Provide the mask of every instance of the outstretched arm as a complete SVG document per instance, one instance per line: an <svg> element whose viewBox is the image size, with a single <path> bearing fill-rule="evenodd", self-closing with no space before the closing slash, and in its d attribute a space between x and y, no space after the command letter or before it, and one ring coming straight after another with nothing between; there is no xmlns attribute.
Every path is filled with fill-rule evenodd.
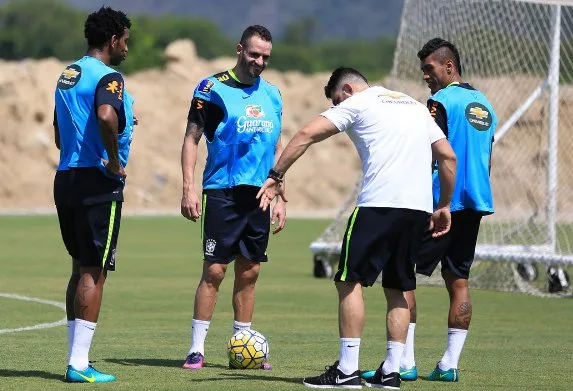
<svg viewBox="0 0 573 391"><path fill-rule="evenodd" d="M322 116L318 116L297 132L287 145L281 155L273 170L283 176L296 160L305 153L309 146L315 143L322 141L335 134L340 132L331 121ZM260 199L260 208L266 210L273 198L280 194L285 202L284 191L279 185L280 183L275 179L269 178L263 185L257 195L257 199Z"/></svg>

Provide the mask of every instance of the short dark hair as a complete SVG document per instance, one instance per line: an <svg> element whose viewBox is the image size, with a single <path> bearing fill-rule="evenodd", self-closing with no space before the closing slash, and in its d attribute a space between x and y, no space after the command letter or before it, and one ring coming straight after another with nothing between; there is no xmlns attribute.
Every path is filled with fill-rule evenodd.
<svg viewBox="0 0 573 391"><path fill-rule="evenodd" d="M339 67L334 70L327 84L324 88L325 95L327 99L332 99L332 96L337 89L340 88L341 84L347 81L353 81L360 80L366 83L368 83L366 78L357 70L353 68L345 67Z"/></svg>
<svg viewBox="0 0 573 391"><path fill-rule="evenodd" d="M121 11L114 10L110 7L101 7L98 11L91 13L87 18L84 27L84 34L89 47L93 47L100 48L114 36L121 37L124 33L125 28L131 28L131 23L126 14Z"/></svg>
<svg viewBox="0 0 573 391"><path fill-rule="evenodd" d="M249 39L253 36L257 35L265 41L272 43L272 37L270 31L265 27L261 25L252 25L247 27L243 32L239 43L243 46L246 47Z"/></svg>
<svg viewBox="0 0 573 391"><path fill-rule="evenodd" d="M462 75L462 69L459 52L455 45L450 42L445 40L441 38L433 38L427 42L417 54L418 58L423 61L431 54L441 48L447 48L451 54L453 58L454 64L460 76ZM447 60L447 56L443 56L441 59L442 63Z"/></svg>

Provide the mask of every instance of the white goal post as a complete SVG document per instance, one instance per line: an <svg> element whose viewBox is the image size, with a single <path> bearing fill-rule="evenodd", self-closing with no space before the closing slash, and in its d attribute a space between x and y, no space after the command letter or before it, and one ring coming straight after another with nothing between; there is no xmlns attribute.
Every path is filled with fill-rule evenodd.
<svg viewBox="0 0 573 391"><path fill-rule="evenodd" d="M423 82L417 52L430 38L441 37L454 43L460 52L464 80L485 93L491 102L499 118L492 158L492 179L496 214L483 218L475 259L493 261L530 262L573 265L573 1L477 0L405 0L392 71L389 78L382 83L389 87L402 91L425 103L430 93ZM310 247L314 255L333 256L339 253L347 217L354 207L359 186L358 182L332 224Z"/></svg>

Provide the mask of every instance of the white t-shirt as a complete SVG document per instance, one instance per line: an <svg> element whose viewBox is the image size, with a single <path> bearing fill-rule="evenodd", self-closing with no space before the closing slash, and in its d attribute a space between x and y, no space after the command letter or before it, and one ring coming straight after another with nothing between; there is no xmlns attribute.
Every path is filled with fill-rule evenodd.
<svg viewBox="0 0 573 391"><path fill-rule="evenodd" d="M432 157L431 144L445 137L425 106L405 94L380 87L371 87L356 94L321 114L330 121L342 132L346 132L355 145L362 162L363 176L362 186L357 202L357 206L402 208L425 211L431 213L433 208L432 191Z"/></svg>

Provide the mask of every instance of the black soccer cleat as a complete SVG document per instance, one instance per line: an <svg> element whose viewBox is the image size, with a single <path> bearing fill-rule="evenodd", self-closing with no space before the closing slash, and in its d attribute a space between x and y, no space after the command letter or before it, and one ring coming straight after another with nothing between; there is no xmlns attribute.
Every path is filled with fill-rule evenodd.
<svg viewBox="0 0 573 391"><path fill-rule="evenodd" d="M318 376L304 378L303 383L306 387L313 388L337 388L358 389L362 388L361 381L360 371L358 370L348 376L338 369L339 360L338 360L331 366L325 366L326 371L322 374Z"/></svg>
<svg viewBox="0 0 573 391"><path fill-rule="evenodd" d="M372 388L380 388L394 390L400 390L401 381L400 373L394 372L387 374L383 374L382 370L383 362L371 378L365 381L365 386Z"/></svg>

